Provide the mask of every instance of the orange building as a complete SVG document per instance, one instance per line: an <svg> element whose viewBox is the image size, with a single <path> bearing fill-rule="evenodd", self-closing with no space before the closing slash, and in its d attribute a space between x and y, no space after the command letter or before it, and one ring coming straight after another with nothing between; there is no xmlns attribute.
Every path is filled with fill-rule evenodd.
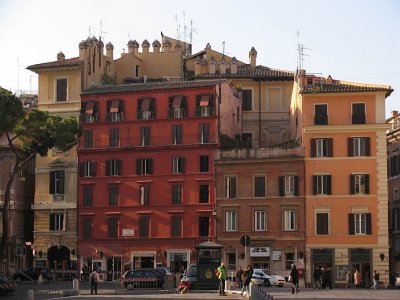
<svg viewBox="0 0 400 300"><path fill-rule="evenodd" d="M307 271L317 266L330 269L333 282L337 285L345 284L345 271L358 269L362 273L363 285L367 288L372 280L371 275L375 269L380 273L380 279L387 284L389 278L388 211L386 148L385 100L393 90L388 86L367 85L333 80L330 76L326 79L300 72L297 82L299 92L291 105L291 137L300 139L305 148L306 250ZM312 272L307 273L307 282L311 282Z"/></svg>

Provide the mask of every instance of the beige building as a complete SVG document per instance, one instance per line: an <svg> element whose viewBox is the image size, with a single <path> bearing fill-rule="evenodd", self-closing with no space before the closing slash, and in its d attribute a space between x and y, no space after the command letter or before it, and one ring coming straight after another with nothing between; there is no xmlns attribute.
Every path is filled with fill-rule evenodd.
<svg viewBox="0 0 400 300"><path fill-rule="evenodd" d="M257 65L257 52L253 47L249 52L249 64L239 61L234 57L229 57L211 49L211 47L208 43L205 49L187 58L185 63L186 67L186 72L185 76L189 79L206 79L227 78L234 84L242 100L243 124L242 139L248 146L259 147L268 147L285 143L289 141L289 109L293 90L294 76L293 72L279 70Z"/></svg>
<svg viewBox="0 0 400 300"><path fill-rule="evenodd" d="M61 51L57 56L57 60L50 62L33 65L27 68L39 75L39 85L38 108L60 116L74 116L78 118L81 110L81 101L80 94L84 89L105 84L119 84L129 82L139 82L155 80L180 80L182 76L182 59L184 54L190 51L190 45L167 37L162 36L162 44L156 40L152 44L152 52L148 40L144 40L139 50L139 44L135 41L128 41L128 53L122 53L119 58L114 59L113 46L110 42L105 47L105 55L103 42L93 37L79 43L79 56L67 59ZM36 179L34 203L31 207L34 211L34 246L35 253L34 264L49 266L57 270L75 268L77 264L78 249L77 244L77 158L76 149L74 148L64 153L52 148L47 157L38 157L35 171ZM96 118L97 114L94 106L91 118Z"/></svg>

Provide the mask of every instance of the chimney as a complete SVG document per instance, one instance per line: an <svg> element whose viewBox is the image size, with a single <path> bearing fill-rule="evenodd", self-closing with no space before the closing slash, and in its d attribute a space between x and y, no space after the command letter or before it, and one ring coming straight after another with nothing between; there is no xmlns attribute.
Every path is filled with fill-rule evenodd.
<svg viewBox="0 0 400 300"><path fill-rule="evenodd" d="M219 65L220 73L222 74L226 74L226 66L224 57L223 56L220 62L220 67Z"/></svg>
<svg viewBox="0 0 400 300"><path fill-rule="evenodd" d="M114 47L111 42L110 42L106 44L106 56L112 60L113 60L113 53Z"/></svg>
<svg viewBox="0 0 400 300"><path fill-rule="evenodd" d="M171 44L172 45L170 41L167 40L167 41L163 43L163 52L170 52L171 48Z"/></svg>
<svg viewBox="0 0 400 300"><path fill-rule="evenodd" d="M391 112L392 117L395 117L398 113L398 111L394 110Z"/></svg>
<svg viewBox="0 0 400 300"><path fill-rule="evenodd" d="M87 45L83 39L79 44L79 60L84 60L85 56L85 49L87 49Z"/></svg>
<svg viewBox="0 0 400 300"><path fill-rule="evenodd" d="M249 53L249 55L250 63L251 67L256 67L256 64L257 52L254 47L252 47Z"/></svg>
<svg viewBox="0 0 400 300"><path fill-rule="evenodd" d="M65 54L64 56L63 52L60 51L57 55L57 61L61 61L65 60Z"/></svg>
<svg viewBox="0 0 400 300"><path fill-rule="evenodd" d="M143 54L145 54L149 53L149 50L150 44L147 40L146 38L142 43L142 48Z"/></svg>
<svg viewBox="0 0 400 300"><path fill-rule="evenodd" d="M137 53L138 43L135 41L129 40L127 44L128 49L128 53Z"/></svg>
<svg viewBox="0 0 400 300"><path fill-rule="evenodd" d="M231 61L231 74L237 74L237 60L234 56Z"/></svg>
<svg viewBox="0 0 400 300"><path fill-rule="evenodd" d="M155 53L160 53L161 44L157 39L152 43L153 51Z"/></svg>
<svg viewBox="0 0 400 300"><path fill-rule="evenodd" d="M212 56L209 63L209 73L211 74L215 74L216 68L216 61L214 57Z"/></svg>

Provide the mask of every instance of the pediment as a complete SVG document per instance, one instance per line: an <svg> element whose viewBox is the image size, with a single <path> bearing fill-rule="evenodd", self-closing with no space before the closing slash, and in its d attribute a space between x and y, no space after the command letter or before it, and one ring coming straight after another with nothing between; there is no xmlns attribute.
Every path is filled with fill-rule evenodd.
<svg viewBox="0 0 400 300"><path fill-rule="evenodd" d="M58 158L48 163L48 167L54 168L61 167L70 167L71 165L71 163L70 163L64 159L62 158Z"/></svg>

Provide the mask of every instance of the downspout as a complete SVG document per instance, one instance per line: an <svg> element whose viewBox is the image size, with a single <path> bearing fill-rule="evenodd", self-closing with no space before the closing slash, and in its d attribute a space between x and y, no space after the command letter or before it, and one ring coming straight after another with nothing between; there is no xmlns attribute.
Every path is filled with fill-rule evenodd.
<svg viewBox="0 0 400 300"><path fill-rule="evenodd" d="M261 142L261 82L259 79L258 83L258 87L259 101L259 132L258 137L259 145Z"/></svg>

